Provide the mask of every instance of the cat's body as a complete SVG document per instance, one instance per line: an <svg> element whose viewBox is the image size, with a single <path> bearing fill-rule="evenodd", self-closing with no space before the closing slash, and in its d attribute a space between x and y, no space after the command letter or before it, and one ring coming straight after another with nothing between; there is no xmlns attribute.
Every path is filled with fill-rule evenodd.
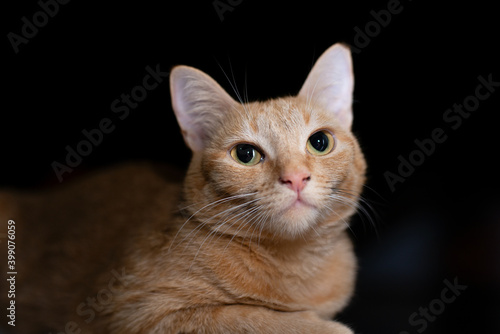
<svg viewBox="0 0 500 334"><path fill-rule="evenodd" d="M16 330L20 333L38 333L42 330L106 333L352 333L347 327L330 320L347 302L353 291L356 263L346 231L348 217L354 212L364 179L365 163L357 142L350 132L352 82L349 53L343 46L334 46L319 60L298 96L242 105L235 102L208 76L192 68L178 67L171 74L172 100L186 142L194 154L184 181L175 172L144 163L112 168L53 190L36 194L0 193L1 233L5 233L8 218L16 222L17 267ZM325 77L325 68L334 66L333 70ZM338 94L336 100L326 94Z"/></svg>

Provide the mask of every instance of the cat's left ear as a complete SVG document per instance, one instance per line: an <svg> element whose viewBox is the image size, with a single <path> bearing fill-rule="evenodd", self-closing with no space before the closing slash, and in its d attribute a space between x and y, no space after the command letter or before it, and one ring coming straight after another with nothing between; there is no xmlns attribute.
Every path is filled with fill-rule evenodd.
<svg viewBox="0 0 500 334"><path fill-rule="evenodd" d="M238 103L230 97L218 83L205 73L192 67L186 66L175 66L170 73L170 86L173 109L176 116L186 143L190 147L192 151L202 151L205 147L211 135L218 128L224 126L223 120L223 116L227 113L237 108Z"/></svg>
<svg viewBox="0 0 500 334"><path fill-rule="evenodd" d="M313 104L318 104L330 112L334 113L341 124L346 129L350 129L352 124L353 117L352 112L352 97L354 81L351 56L349 48L342 44L335 44L324 52L317 61L310 72L298 95L302 97Z"/></svg>

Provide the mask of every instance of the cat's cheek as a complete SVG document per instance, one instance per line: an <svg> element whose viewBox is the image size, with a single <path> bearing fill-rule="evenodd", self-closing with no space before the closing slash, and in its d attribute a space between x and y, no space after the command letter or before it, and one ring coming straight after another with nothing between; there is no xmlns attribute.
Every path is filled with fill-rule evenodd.
<svg viewBox="0 0 500 334"><path fill-rule="evenodd" d="M252 201L252 203L255 203L255 200L263 198L261 191L261 187L256 180L254 180L250 177L239 174L234 175L230 173L226 173L220 177L217 181L210 185L213 189L217 188L220 196L225 197L244 195L248 195L250 197L245 197L248 201ZM260 203L260 200L257 202Z"/></svg>

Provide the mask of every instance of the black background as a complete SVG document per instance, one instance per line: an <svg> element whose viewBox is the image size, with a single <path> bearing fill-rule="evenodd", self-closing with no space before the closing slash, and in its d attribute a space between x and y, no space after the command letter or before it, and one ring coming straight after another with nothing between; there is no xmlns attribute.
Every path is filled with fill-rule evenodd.
<svg viewBox="0 0 500 334"><path fill-rule="evenodd" d="M24 16L31 22L41 7L35 0L3 5L3 94L0 118L0 185L29 188L60 185L51 165L54 160L64 164L67 144L74 148L83 139L82 130L96 128L102 118L110 118L116 127L71 173L64 174L64 183L94 169L121 162L144 159L186 166L190 155L182 140L171 109L168 80L157 87L122 121L111 110L110 103L143 82L147 66L167 72L173 65L184 64L199 68L210 75L235 96L221 68L233 78L241 93L247 84L249 100L262 99L297 93L314 62L325 49L337 42L349 43L355 49L353 60L356 80L353 128L364 150L369 166L369 179L365 195L371 219L362 214L353 220L353 236L360 263L357 292L350 305L339 317L360 333L500 333L500 196L498 192L498 142L496 138L500 87L454 130L443 119L446 110L474 95L479 76L500 82L499 24L496 6L487 2L461 2L401 1L386 27L375 24L373 13L387 8L391 1L349 2L297 2L233 1L232 10L224 12L222 21L210 1L139 2L93 2L73 1L59 6L59 10L16 54L8 38L9 32L21 34ZM387 171L397 174L399 154L406 158L417 149L414 141L429 138L434 128L443 128L448 138L391 192L384 175ZM468 286L453 302L436 311L446 280ZM426 322L410 323L409 316L430 304L439 315ZM372 36L369 41L357 38L355 28L365 31L368 25Z"/></svg>

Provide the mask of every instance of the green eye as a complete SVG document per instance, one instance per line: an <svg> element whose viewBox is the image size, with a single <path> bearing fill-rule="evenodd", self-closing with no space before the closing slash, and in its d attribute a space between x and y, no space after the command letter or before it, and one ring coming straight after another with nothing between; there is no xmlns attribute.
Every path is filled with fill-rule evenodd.
<svg viewBox="0 0 500 334"><path fill-rule="evenodd" d="M309 137L307 144L307 149L311 154L319 156L325 155L331 152L335 145L335 140L333 136L329 131L322 130L315 133Z"/></svg>
<svg viewBox="0 0 500 334"><path fill-rule="evenodd" d="M253 146L249 144L238 144L231 149L230 153L233 159L240 164L248 166L252 166L258 164L262 159L262 154Z"/></svg>

